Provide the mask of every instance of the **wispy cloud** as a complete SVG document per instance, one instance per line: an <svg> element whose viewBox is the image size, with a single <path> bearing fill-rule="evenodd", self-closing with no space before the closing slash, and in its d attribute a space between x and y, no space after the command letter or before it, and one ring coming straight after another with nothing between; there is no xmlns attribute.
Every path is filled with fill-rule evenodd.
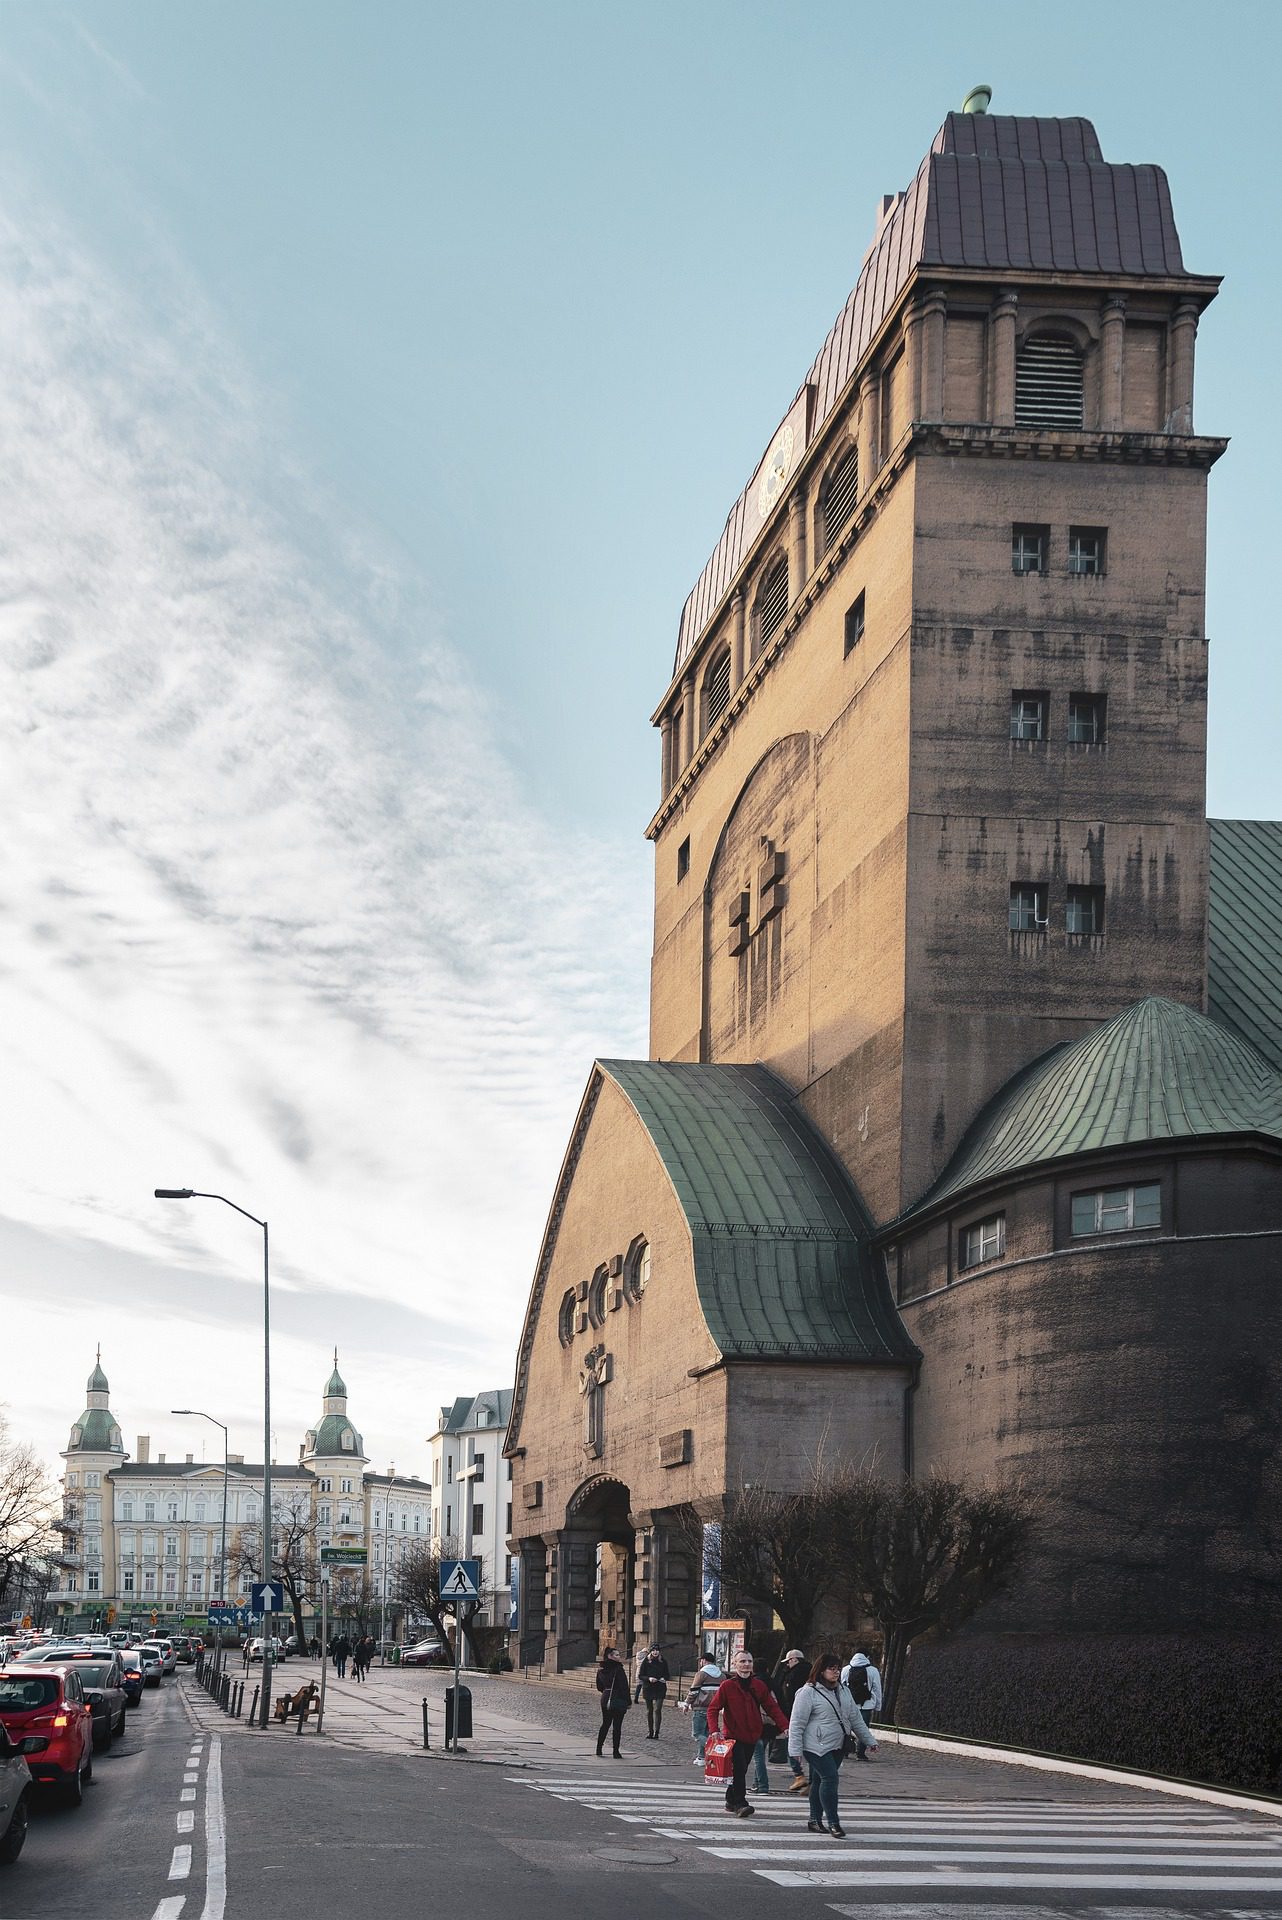
<svg viewBox="0 0 1282 1920"><path fill-rule="evenodd" d="M85 47L114 77L126 91L136 98L145 99L149 97L146 90L126 63L104 46L78 18L73 23L76 36Z"/></svg>
<svg viewBox="0 0 1282 1920"><path fill-rule="evenodd" d="M270 403L244 380L210 318L174 285L145 312L65 230L12 213L0 223L0 955L0 1078L5 1088L3 1214L23 1228L138 1258L144 1327L166 1312L153 1263L208 1273L249 1259L237 1220L217 1207L164 1208L149 1197L156 1182L219 1187L272 1218L281 1283L312 1292L318 1352L326 1342L325 1295L367 1297L372 1348L383 1300L475 1337L478 1378L444 1377L431 1352L419 1354L425 1400L481 1386L507 1366L551 1179L591 1055L643 1047L645 858L548 830L491 747L488 709L441 634L420 584L402 577L367 535L343 526L273 444ZM117 1401L146 1376L122 1357L112 1372ZM397 1408L388 1418L422 1433L421 1409ZM0 1367L0 1399L22 1399ZM318 1383L297 1383L308 1415Z"/></svg>

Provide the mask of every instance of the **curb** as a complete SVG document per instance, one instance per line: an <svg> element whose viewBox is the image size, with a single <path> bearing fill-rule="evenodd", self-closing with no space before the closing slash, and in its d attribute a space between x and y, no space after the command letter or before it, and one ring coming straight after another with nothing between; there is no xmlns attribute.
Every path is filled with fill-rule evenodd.
<svg viewBox="0 0 1282 1920"><path fill-rule="evenodd" d="M1129 1769L1104 1767L1029 1750L1008 1749L878 1725L873 1730L878 1743L895 1744L943 1754L951 1754L1118 1784L1282 1819L1282 1801L1156 1776L1149 1776Z"/></svg>

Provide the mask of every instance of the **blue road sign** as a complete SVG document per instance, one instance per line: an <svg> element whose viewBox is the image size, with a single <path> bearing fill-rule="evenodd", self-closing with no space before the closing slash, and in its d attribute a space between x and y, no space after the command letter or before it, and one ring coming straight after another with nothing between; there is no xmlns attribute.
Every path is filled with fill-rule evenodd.
<svg viewBox="0 0 1282 1920"><path fill-rule="evenodd" d="M283 1583L279 1581L262 1582L251 1585L251 1611L259 1613L276 1613L284 1611L284 1596Z"/></svg>
<svg viewBox="0 0 1282 1920"><path fill-rule="evenodd" d="M210 1627L230 1627L236 1624L236 1609L232 1607L216 1607L209 1609L208 1618Z"/></svg>
<svg viewBox="0 0 1282 1920"><path fill-rule="evenodd" d="M442 1560L440 1568L440 1592L442 1600L455 1600L478 1598L480 1591L481 1569L480 1560L476 1558Z"/></svg>

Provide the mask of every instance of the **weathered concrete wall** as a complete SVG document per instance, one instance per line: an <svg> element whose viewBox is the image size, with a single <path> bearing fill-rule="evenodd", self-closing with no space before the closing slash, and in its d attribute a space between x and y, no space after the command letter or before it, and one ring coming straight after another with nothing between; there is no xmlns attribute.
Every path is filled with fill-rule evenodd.
<svg viewBox="0 0 1282 1920"><path fill-rule="evenodd" d="M800 1370L792 1365L757 1364L731 1367L727 1403L728 1426L726 1456L729 1486L760 1485L781 1489L806 1485L820 1459L832 1467L844 1462L896 1473L904 1467L904 1398L909 1378L908 1369L897 1367L813 1366Z"/></svg>

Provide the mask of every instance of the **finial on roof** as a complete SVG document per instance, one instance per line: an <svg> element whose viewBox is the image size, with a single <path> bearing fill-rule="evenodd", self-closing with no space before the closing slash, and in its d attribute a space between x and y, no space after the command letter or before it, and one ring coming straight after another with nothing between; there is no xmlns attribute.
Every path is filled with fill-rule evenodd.
<svg viewBox="0 0 1282 1920"><path fill-rule="evenodd" d="M100 1365L101 1357L101 1346L99 1341L96 1350L96 1363Z"/></svg>
<svg viewBox="0 0 1282 1920"><path fill-rule="evenodd" d="M970 89L962 103L961 110L963 114L982 115L987 112L992 96L992 87L982 83Z"/></svg>
<svg viewBox="0 0 1282 1920"><path fill-rule="evenodd" d="M338 1352L336 1344L334 1350L334 1357L333 1355L335 1369L337 1368L338 1362Z"/></svg>

